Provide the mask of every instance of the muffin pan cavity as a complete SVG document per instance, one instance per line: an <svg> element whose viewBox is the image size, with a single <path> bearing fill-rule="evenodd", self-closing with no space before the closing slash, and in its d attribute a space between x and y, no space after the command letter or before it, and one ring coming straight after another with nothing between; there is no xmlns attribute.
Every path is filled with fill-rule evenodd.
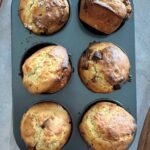
<svg viewBox="0 0 150 150"><path fill-rule="evenodd" d="M32 1L28 0L24 1L25 0L20 0L19 11L19 15L22 22L25 28L29 29L33 33L41 35L41 34L46 35L50 35L55 33L61 30L67 23L69 19L70 15L70 6L68 0L64 0L54 1L56 0L47 1L43 0L39 1L34 0Z"/></svg>
<svg viewBox="0 0 150 150"><path fill-rule="evenodd" d="M79 124L79 130L82 137L93 149L102 150L105 148L108 150L111 150L112 148L125 149L129 148L134 139L134 138L136 131L136 123L134 117L119 103L118 102L106 99L102 99L98 101L98 100L86 109L85 113L83 115L81 120ZM112 142L107 142L110 141Z"/></svg>
<svg viewBox="0 0 150 150"><path fill-rule="evenodd" d="M133 116L136 120L136 85L135 62L135 52L134 29L134 15L132 14L129 20L116 32L110 35L94 34L85 29L82 25L79 18L78 13L78 1L70 0L70 17L68 22L65 28L55 34L48 36L42 36L34 34L25 29L18 15L20 0L13 0L12 3L12 68L12 84L13 106L13 128L14 136L18 145L21 150L27 150L25 143L21 140L20 129L20 125L23 114L32 106L40 102L45 102L42 100L48 100L48 101L57 103L65 107L68 111L71 116L73 129L70 139L63 149L64 150L88 150L89 148L80 135L78 127L80 118L83 116L85 108L90 105L96 100L100 100L100 102L104 98L115 100L124 105L127 109ZM94 93L87 89L83 84L80 79L78 72L78 62L82 53L89 44L89 43L94 41L99 42L109 42L114 43L125 51L130 61L131 67L130 74L132 77L132 82L127 82L122 89L116 91L112 93L106 94ZM71 53L71 61L75 72L71 76L71 78L67 85L60 91L56 93L50 94L32 94L24 88L22 76L17 75L22 72L22 66L26 59L30 57L34 53L38 50L53 43L57 45L61 45L67 49L69 56ZM136 149L131 146L130 150Z"/></svg>
<svg viewBox="0 0 150 150"><path fill-rule="evenodd" d="M132 12L132 6L129 0L125 1L106 1L90 0L92 1L84 0L80 0L78 6L78 14L81 22L86 29L96 34L108 35L119 30L130 17Z"/></svg>
<svg viewBox="0 0 150 150"><path fill-rule="evenodd" d="M42 148L51 149L60 149L66 145L69 140L71 136L72 130L72 121L70 115L66 109L62 106L57 103L52 102L48 101L43 102L35 104L28 109L24 114L21 121L21 128L20 126L21 137L26 144L27 148L37 149ZM34 136L38 134L38 139ZM48 138L48 135L50 131L51 133ZM28 131L32 131L30 135ZM39 144L43 141L43 145Z"/></svg>
<svg viewBox="0 0 150 150"><path fill-rule="evenodd" d="M33 94L50 93L55 93L59 91L65 87L68 83L70 79L72 72L72 66L71 66L67 49L62 46L58 45L53 45L53 44L39 49L27 58L21 66L23 79L23 83L26 88L29 92ZM37 45L31 49L30 48L29 52L32 52L37 48L47 44L43 44L41 45ZM25 56L29 55L28 54L27 52Z"/></svg>
<svg viewBox="0 0 150 150"><path fill-rule="evenodd" d="M109 42L92 42L94 43L90 43L86 50L83 52L80 58L78 66L78 70L81 80L88 89L96 93L110 93L117 90L121 89L122 85L126 83L129 79L130 71L130 62L127 55L118 47L114 44Z"/></svg>

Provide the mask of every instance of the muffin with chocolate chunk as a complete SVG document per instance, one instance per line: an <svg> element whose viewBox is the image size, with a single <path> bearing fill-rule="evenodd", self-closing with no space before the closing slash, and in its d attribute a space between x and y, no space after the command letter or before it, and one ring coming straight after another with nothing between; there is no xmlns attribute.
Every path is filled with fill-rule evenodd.
<svg viewBox="0 0 150 150"><path fill-rule="evenodd" d="M67 0L21 0L20 3L19 14L24 26L33 32L37 34L51 34L58 31L65 25L69 18L69 4Z"/></svg>
<svg viewBox="0 0 150 150"><path fill-rule="evenodd" d="M41 93L52 93L57 92L66 86L71 76L72 70L71 63L70 65L69 57L67 53L67 51L64 47L57 45L52 45L43 48L39 50L26 59L22 67L23 77L23 83L29 92L36 94Z"/></svg>
<svg viewBox="0 0 150 150"><path fill-rule="evenodd" d="M61 150L62 148L67 142L70 136L71 132L71 120L69 115L65 109L61 106L55 103L49 102L43 102L45 103L40 103L33 106L25 113L21 121L20 131L21 133L21 137L25 143L29 150Z"/></svg>
<svg viewBox="0 0 150 150"><path fill-rule="evenodd" d="M80 59L78 67L78 71L81 79L87 88L94 92L99 93L109 93L114 91L120 89L122 84L129 80L130 76L129 74L130 70L130 63L128 58L126 54L118 47L112 43L106 42L101 42L103 43L97 42L95 42L90 44L88 48L83 53Z"/></svg>
<svg viewBox="0 0 150 150"><path fill-rule="evenodd" d="M96 30L106 34L110 34L118 29L121 25L130 15L132 11L132 7L130 1L128 0L80 0L80 9L79 16L81 20L82 21Z"/></svg>
<svg viewBox="0 0 150 150"><path fill-rule="evenodd" d="M109 102L98 102L93 106L85 113L79 126L80 132L85 141L90 145L93 150L127 150L132 142L134 138L134 135L136 131L136 126L135 119L126 110L119 106L113 103Z"/></svg>

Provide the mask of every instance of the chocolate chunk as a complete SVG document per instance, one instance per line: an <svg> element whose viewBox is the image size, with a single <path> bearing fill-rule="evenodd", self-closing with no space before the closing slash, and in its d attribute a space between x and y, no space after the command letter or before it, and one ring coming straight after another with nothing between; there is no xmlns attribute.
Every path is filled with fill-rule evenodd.
<svg viewBox="0 0 150 150"><path fill-rule="evenodd" d="M60 80L63 80L64 79L64 75L63 74L60 78Z"/></svg>
<svg viewBox="0 0 150 150"><path fill-rule="evenodd" d="M119 83L122 83L125 79L122 75L119 80Z"/></svg>
<svg viewBox="0 0 150 150"><path fill-rule="evenodd" d="M114 91L115 90L117 90L121 89L121 85L119 84L117 84L113 86Z"/></svg>
<svg viewBox="0 0 150 150"><path fill-rule="evenodd" d="M48 119L45 121L44 122L41 126L42 129L46 128L49 121L49 119Z"/></svg>
<svg viewBox="0 0 150 150"><path fill-rule="evenodd" d="M84 70L88 70L89 66L89 64L90 63L87 62L83 63L82 68Z"/></svg>
<svg viewBox="0 0 150 150"><path fill-rule="evenodd" d="M85 3L83 7L85 9L87 9L88 8L86 0Z"/></svg>
<svg viewBox="0 0 150 150"><path fill-rule="evenodd" d="M92 82L96 83L97 82L96 77L95 75L91 80Z"/></svg>
<svg viewBox="0 0 150 150"><path fill-rule="evenodd" d="M63 69L64 70L68 69L69 68L64 66Z"/></svg>
<svg viewBox="0 0 150 150"><path fill-rule="evenodd" d="M92 60L97 61L102 59L102 54L100 52L96 51L93 56L92 59Z"/></svg>
<svg viewBox="0 0 150 150"><path fill-rule="evenodd" d="M36 148L37 144L33 147L28 147L29 150L36 150Z"/></svg>
<svg viewBox="0 0 150 150"><path fill-rule="evenodd" d="M32 150L36 150L36 146L32 148L34 149Z"/></svg>

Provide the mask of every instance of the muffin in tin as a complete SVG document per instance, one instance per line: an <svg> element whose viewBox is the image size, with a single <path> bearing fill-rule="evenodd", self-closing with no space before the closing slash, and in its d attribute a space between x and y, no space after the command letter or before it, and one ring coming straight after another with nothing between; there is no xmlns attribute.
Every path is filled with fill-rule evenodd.
<svg viewBox="0 0 150 150"><path fill-rule="evenodd" d="M37 34L50 34L54 33L58 31L65 25L69 18L70 13L69 4L67 0L21 0L20 3L19 14L24 26L33 32Z"/></svg>
<svg viewBox="0 0 150 150"><path fill-rule="evenodd" d="M62 148L67 142L70 136L71 132L71 120L69 115L65 109L61 106L58 104L50 102L45 102L34 105L30 108L24 115L21 121L20 132L21 132L21 136L22 138L29 150L61 150Z"/></svg>
<svg viewBox="0 0 150 150"><path fill-rule="evenodd" d="M99 93L108 93L112 92L121 88L122 84L129 80L130 76L129 74L130 72L130 63L128 58L126 54L118 47L112 43L106 42L94 42L89 45L89 46L83 53L80 59L78 67L79 76L87 88L94 92Z"/></svg>
<svg viewBox="0 0 150 150"><path fill-rule="evenodd" d="M130 15L132 11L132 7L130 1L128 0L80 0L80 9L79 16L81 20L82 21L91 27L101 32L106 34L110 34L118 29L121 25Z"/></svg>
<svg viewBox="0 0 150 150"><path fill-rule="evenodd" d="M135 120L132 116L132 115L128 113L125 109L113 103L109 102L99 102L94 105L85 113L79 126L80 132L85 141L90 145L93 150L127 150L132 142L134 138L134 135L136 131L136 125Z"/></svg>
<svg viewBox="0 0 150 150"><path fill-rule="evenodd" d="M53 93L57 92L66 86L71 76L72 70L72 69L68 54L67 55L67 50L63 47L59 45L52 45L45 47L37 51L28 58L25 61L22 67L23 79L23 83L25 87L26 87L28 91L34 94L45 93Z"/></svg>

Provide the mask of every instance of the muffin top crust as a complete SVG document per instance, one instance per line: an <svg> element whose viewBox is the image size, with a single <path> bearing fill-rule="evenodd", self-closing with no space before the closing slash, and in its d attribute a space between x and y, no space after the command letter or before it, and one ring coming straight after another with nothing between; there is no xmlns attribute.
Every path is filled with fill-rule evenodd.
<svg viewBox="0 0 150 150"><path fill-rule="evenodd" d="M67 0L21 0L20 4L20 8L19 11L20 17L25 27L37 34L51 34L61 29L68 20L69 18L69 5Z"/></svg>

